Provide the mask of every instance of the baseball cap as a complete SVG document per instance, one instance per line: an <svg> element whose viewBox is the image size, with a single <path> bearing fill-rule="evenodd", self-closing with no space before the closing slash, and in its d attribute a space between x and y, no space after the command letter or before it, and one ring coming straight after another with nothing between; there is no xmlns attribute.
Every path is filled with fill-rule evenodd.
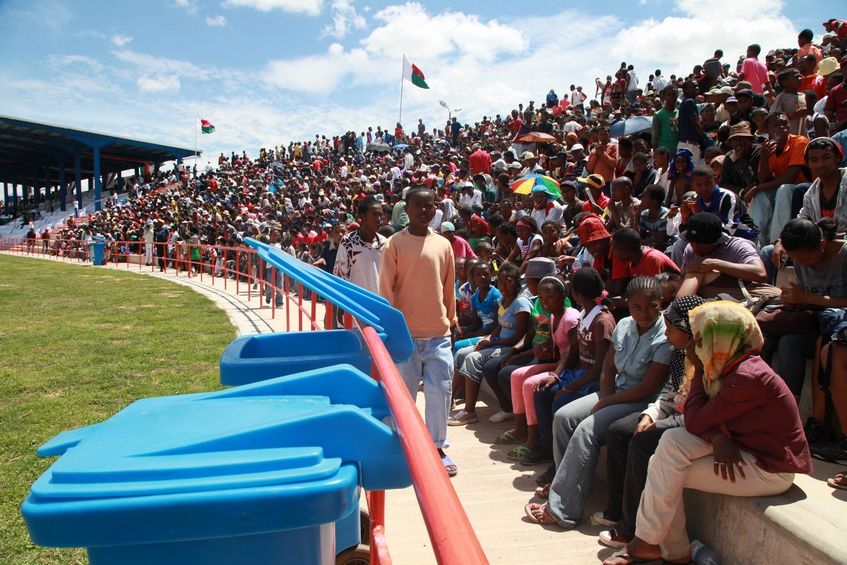
<svg viewBox="0 0 847 565"><path fill-rule="evenodd" d="M521 160L535 159L536 157L534 153L530 151L525 151L521 156Z"/></svg>
<svg viewBox="0 0 847 565"><path fill-rule="evenodd" d="M584 150L584 146L583 145L579 143L576 143L571 146L571 151L575 151Z"/></svg>
<svg viewBox="0 0 847 565"><path fill-rule="evenodd" d="M456 229L453 223L448 221L442 223L440 229L440 233L445 233L449 232L453 233L457 230Z"/></svg>
<svg viewBox="0 0 847 565"><path fill-rule="evenodd" d="M685 235L685 239L690 243L696 243L708 245L718 245L726 242L729 238L724 232L721 220L717 215L709 213L702 212L692 215L689 219Z"/></svg>

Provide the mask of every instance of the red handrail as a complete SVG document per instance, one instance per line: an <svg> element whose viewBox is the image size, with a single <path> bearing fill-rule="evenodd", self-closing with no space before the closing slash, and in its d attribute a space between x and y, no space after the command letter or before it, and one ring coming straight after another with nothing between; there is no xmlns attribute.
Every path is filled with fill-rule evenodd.
<svg viewBox="0 0 847 565"><path fill-rule="evenodd" d="M375 330L368 326L360 326L360 330L371 354L376 374L382 385L387 401L397 425L398 436L408 463L417 497L438 562L448 564L483 564L488 562L480 544L437 453L432 440L397 368Z"/></svg>

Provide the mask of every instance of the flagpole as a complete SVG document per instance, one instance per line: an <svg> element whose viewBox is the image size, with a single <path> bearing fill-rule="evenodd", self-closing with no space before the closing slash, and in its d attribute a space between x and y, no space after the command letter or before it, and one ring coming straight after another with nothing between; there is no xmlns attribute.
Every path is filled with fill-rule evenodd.
<svg viewBox="0 0 847 565"><path fill-rule="evenodd" d="M194 147L195 165L198 158L197 124L199 120L199 116L195 116L194 125Z"/></svg>
<svg viewBox="0 0 847 565"><path fill-rule="evenodd" d="M403 95L404 80L405 68L405 53L403 56L403 62L401 66L401 82L400 103L400 107L398 123L402 124Z"/></svg>

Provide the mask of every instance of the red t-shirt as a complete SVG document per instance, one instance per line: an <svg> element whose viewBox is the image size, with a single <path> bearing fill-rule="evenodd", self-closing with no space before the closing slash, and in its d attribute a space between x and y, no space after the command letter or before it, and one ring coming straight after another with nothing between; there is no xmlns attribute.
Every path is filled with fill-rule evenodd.
<svg viewBox="0 0 847 565"><path fill-rule="evenodd" d="M820 101L826 94L825 89L825 85L826 81L825 78L816 74L814 74L803 77L798 90L802 92L805 91L814 91Z"/></svg>
<svg viewBox="0 0 847 565"><path fill-rule="evenodd" d="M656 249L644 246L642 246L642 256L637 264L630 264L630 269L632 277L639 276L654 276L666 272L670 272L679 273L680 271L678 267L667 255Z"/></svg>
<svg viewBox="0 0 847 565"><path fill-rule="evenodd" d="M602 192L599 197L595 199L596 202L599 207L605 210L607 207L611 199L604 194ZM583 211L586 212L595 212L595 211L590 200L586 199L583 204Z"/></svg>
<svg viewBox="0 0 847 565"><path fill-rule="evenodd" d="M629 263L617 259L612 253L610 248L608 257L604 258L594 258L593 268L599 273L604 280L616 280L630 278L633 276Z"/></svg>
<svg viewBox="0 0 847 565"><path fill-rule="evenodd" d="M473 214L469 223L469 237L483 237L489 234L489 224L477 214Z"/></svg>
<svg viewBox="0 0 847 565"><path fill-rule="evenodd" d="M485 173L486 174L490 173L492 161L490 156L486 151L479 149L469 156L469 162L472 175L473 174Z"/></svg>
<svg viewBox="0 0 847 565"><path fill-rule="evenodd" d="M847 120L847 88L843 82L831 89L824 106L824 112L833 112L835 115L835 121L840 121Z"/></svg>
<svg viewBox="0 0 847 565"><path fill-rule="evenodd" d="M510 123L510 130L512 134L512 135L516 135L522 126L523 125L523 121L521 118L517 118Z"/></svg>

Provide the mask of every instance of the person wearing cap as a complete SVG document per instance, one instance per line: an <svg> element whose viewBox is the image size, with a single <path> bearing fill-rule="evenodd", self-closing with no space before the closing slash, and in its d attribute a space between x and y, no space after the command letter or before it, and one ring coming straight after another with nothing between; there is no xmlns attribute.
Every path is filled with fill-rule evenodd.
<svg viewBox="0 0 847 565"><path fill-rule="evenodd" d="M724 159L719 185L736 193L741 194L755 185L758 181L759 160L761 152L761 146L755 142L755 138L752 133L750 123L743 121L730 127L729 137L727 139L727 144L731 149Z"/></svg>
<svg viewBox="0 0 847 565"><path fill-rule="evenodd" d="M476 188L472 182L468 181L465 181L456 186L460 192L457 201L458 208L464 207L468 207L473 210L481 210L483 206L482 192Z"/></svg>
<svg viewBox="0 0 847 565"><path fill-rule="evenodd" d="M477 257L467 240L455 234L456 228L452 222L442 222L440 230L441 235L445 237L451 244L453 248L455 259L473 258L477 258Z"/></svg>
<svg viewBox="0 0 847 565"><path fill-rule="evenodd" d="M605 178L598 174L591 174L586 177L577 178L577 181L584 186L586 194L586 199L583 204L583 211L589 213L604 214L611 199L602 192L606 184Z"/></svg>
<svg viewBox="0 0 847 565"><path fill-rule="evenodd" d="M585 154L584 146L580 143L574 143L568 150L567 158L572 164L569 168L575 176L581 177L587 175L587 164L588 160Z"/></svg>
<svg viewBox="0 0 847 565"><path fill-rule="evenodd" d="M746 300L745 293L757 298L773 295L775 289L766 284L767 274L764 264L752 242L739 237L729 236L724 233L723 224L718 216L710 213L701 212L691 215L685 228L685 237L688 243L682 257L681 266L685 275L676 296L698 295L708 298L712 298L724 293L740 301ZM739 281L745 286L746 292L742 292Z"/></svg>
<svg viewBox="0 0 847 565"><path fill-rule="evenodd" d="M839 60L840 68L840 72L844 80L839 84L830 90L825 103L823 112L832 124L830 130L833 133L839 132L847 128L847 55L845 55Z"/></svg>
<svg viewBox="0 0 847 565"><path fill-rule="evenodd" d="M611 250L611 236L602 219L593 214L588 214L579 224L576 231L580 243L593 259L592 266L600 275L606 285L609 295L618 296L622 293L631 275L628 265L613 254Z"/></svg>

